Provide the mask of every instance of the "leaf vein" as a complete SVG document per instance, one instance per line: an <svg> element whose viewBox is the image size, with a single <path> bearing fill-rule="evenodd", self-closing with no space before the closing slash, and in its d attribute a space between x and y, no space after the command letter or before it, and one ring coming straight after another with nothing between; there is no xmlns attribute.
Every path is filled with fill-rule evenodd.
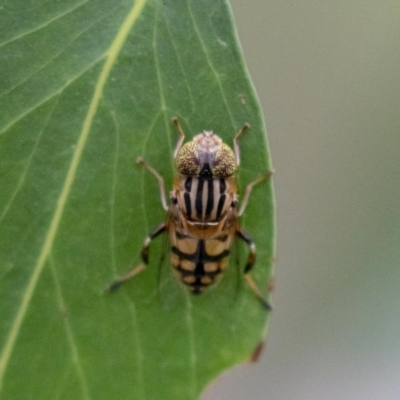
<svg viewBox="0 0 400 400"><path fill-rule="evenodd" d="M64 54L67 49L78 39L85 33L91 29L95 25L99 22L108 17L111 13L115 11L114 9L113 11L104 15L80 31L74 36L71 39L63 48L62 50L53 56L42 65L30 74L10 88L5 92L0 95L0 99L1 98L7 95L17 89L26 82L33 77L43 70L59 57Z"/></svg>
<svg viewBox="0 0 400 400"><path fill-rule="evenodd" d="M164 116L165 132L167 136L167 140L169 147L171 155L172 153L172 146L171 139L169 134L169 125L167 120L167 116L166 109L167 111L166 103L164 95L164 89L162 81L161 71L157 54L157 34L158 12L158 2L157 5L155 15L154 27L153 38L153 44L152 42L153 48L154 60L156 71L157 79L160 95L160 103L162 112ZM171 157L171 167L173 172L173 161Z"/></svg>
<svg viewBox="0 0 400 400"><path fill-rule="evenodd" d="M114 164L113 169L112 188L112 192L110 212L111 227L110 232L110 244L111 250L112 268L115 273L116 271L116 266L115 243L115 205L116 189L118 166L118 159L120 142L119 131L119 124L114 111L111 111L111 115L115 126L115 130L116 142Z"/></svg>
<svg viewBox="0 0 400 400"><path fill-rule="evenodd" d="M82 366L80 362L80 357L78 349L71 326L68 320L67 316L64 320L64 325L68 343L72 354L72 359L76 368L77 374L81 382L84 399L89 400L91 399L91 397L85 375ZM54 263L53 258L51 255L49 258L50 262L49 262L55 285L57 301L62 312L66 312L66 305L63 296L59 281L58 275Z"/></svg>
<svg viewBox="0 0 400 400"><path fill-rule="evenodd" d="M107 53L107 57L95 88L93 95L71 162L61 193L59 197L54 215L52 219L41 251L26 288L23 294L20 305L13 322L0 357L0 391L1 389L6 369L11 356L31 299L46 261L51 251L52 247L74 179L91 127L96 112L101 98L105 84L126 39L131 30L140 16L147 0L136 0L118 32Z"/></svg>
<svg viewBox="0 0 400 400"><path fill-rule="evenodd" d="M36 109L45 104L49 101L54 97L61 94L66 89L74 82L78 79L85 73L96 65L100 61L104 58L104 53L102 56L95 60L85 68L78 73L73 77L68 80L63 86L40 101L16 117L6 125L0 131L0 135L8 131L13 126Z"/></svg>
<svg viewBox="0 0 400 400"><path fill-rule="evenodd" d="M183 66L182 59L178 50L175 42L173 39L170 28L167 17L166 19L165 17L166 23L167 31L175 52L176 54L177 59L184 78L185 85L186 85L190 100L192 109L191 114L194 112L195 108L195 104L194 99L192 93L190 89L190 86L187 79L187 75L185 73ZM189 115L185 117L189 119Z"/></svg>
<svg viewBox="0 0 400 400"><path fill-rule="evenodd" d="M43 133L52 117L55 108L58 102L58 98L54 104L49 114L44 123L42 128L39 133L25 167L9 200L5 206L0 216L0 226L4 218L8 212L22 187L24 183L30 167L32 161L37 149L39 143L42 137Z"/></svg>
<svg viewBox="0 0 400 400"><path fill-rule="evenodd" d="M214 66L208 53L207 47L205 46L204 42L200 33L191 8L190 2L188 2L188 10L194 29L199 41L210 69L214 75L225 106L230 119L232 124L233 129L236 129L235 122L228 104L219 74Z"/></svg>
<svg viewBox="0 0 400 400"><path fill-rule="evenodd" d="M186 290L186 301L187 305L186 310L186 319L185 317L189 341L189 352L191 372L191 384L190 388L192 393L191 394L192 398L196 398L196 393L198 384L197 381L197 370L196 365L197 361L195 339L195 335L192 316L193 310L192 302L190 298L191 294Z"/></svg>
<svg viewBox="0 0 400 400"><path fill-rule="evenodd" d="M55 16L55 17L32 29L22 33L4 42L0 43L0 48L4 46L20 39L30 34L37 32L53 23L54 22L75 11L88 2L88 0L86 0L81 3L79 3L73 7Z"/></svg>
<svg viewBox="0 0 400 400"><path fill-rule="evenodd" d="M143 368L143 364L144 356L142 350L142 344L140 339L138 326L137 319L137 314L135 305L133 301L128 301L129 308L132 316L132 322L134 329L135 346L136 346L137 353L138 381L140 386L141 398L145 400L146 399L145 390L144 379Z"/></svg>

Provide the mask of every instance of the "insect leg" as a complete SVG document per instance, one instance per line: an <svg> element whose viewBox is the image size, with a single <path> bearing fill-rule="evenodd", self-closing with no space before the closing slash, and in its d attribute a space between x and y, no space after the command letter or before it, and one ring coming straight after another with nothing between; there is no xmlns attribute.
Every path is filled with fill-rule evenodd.
<svg viewBox="0 0 400 400"><path fill-rule="evenodd" d="M271 306L261 293L259 289L253 279L249 274L250 271L253 267L255 263L256 259L256 248L254 243L248 235L239 227L238 227L236 231L236 235L241 239L247 243L250 249L248 257L246 266L244 272L246 281L255 294L259 300L261 304L266 310L271 311L272 307Z"/></svg>
<svg viewBox="0 0 400 400"><path fill-rule="evenodd" d="M178 131L179 135L179 139L176 146L173 154L173 158L175 159L177 154L181 147L185 137L184 133L180 125L177 117L173 117L172 120L174 124Z"/></svg>
<svg viewBox="0 0 400 400"><path fill-rule="evenodd" d="M137 266L126 274L112 283L108 286L107 290L111 292L117 289L124 283L132 278L139 273L145 269L148 263L149 255L149 247L152 240L166 231L167 227L166 228L166 223L162 223L156 230L145 239L141 252L142 263Z"/></svg>
<svg viewBox="0 0 400 400"><path fill-rule="evenodd" d="M249 184L247 185L244 197L239 210L238 212L238 216L241 216L244 212L246 208L250 195L254 186L259 183L270 178L270 177L274 172L275 171L271 171L261 176Z"/></svg>
<svg viewBox="0 0 400 400"><path fill-rule="evenodd" d="M164 181L160 174L152 167L148 164L144 160L142 157L138 157L136 161L136 162L144 167L155 176L158 182L162 204L163 207L166 212L168 209L168 205L166 200L165 189Z"/></svg>
<svg viewBox="0 0 400 400"><path fill-rule="evenodd" d="M237 166L241 165L240 164L240 151L239 146L237 142L241 135L250 128L250 124L246 123L245 124L241 130L236 134L233 140L234 145L234 149L236 161Z"/></svg>

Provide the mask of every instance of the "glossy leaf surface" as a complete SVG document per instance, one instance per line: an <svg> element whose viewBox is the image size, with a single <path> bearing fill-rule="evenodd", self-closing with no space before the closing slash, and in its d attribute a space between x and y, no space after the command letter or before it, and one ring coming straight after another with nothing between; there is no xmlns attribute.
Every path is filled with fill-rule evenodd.
<svg viewBox="0 0 400 400"><path fill-rule="evenodd" d="M241 142L242 162L238 178L242 194L245 185L270 168L262 116L241 57L229 9L224 1L145 0L49 1L5 2L0 12L0 228L0 397L6 399L196 399L207 383L228 367L250 358L253 350L264 337L267 315L244 282L233 259L221 284L199 297L191 297L174 277L168 259L160 266L160 255L167 247L167 240L160 239L152 243L149 268L114 294L104 293L105 286L140 262L140 251L144 238L165 219L155 178L135 164L136 157L142 156L162 174L169 191L174 177L172 154L177 135L171 123L172 116L178 116L188 138L205 129L214 131L230 144L236 131L247 121L253 127ZM265 295L273 253L273 202L270 181L255 188L242 223L258 246L258 262L252 274ZM245 261L245 247L238 246L241 271Z"/></svg>

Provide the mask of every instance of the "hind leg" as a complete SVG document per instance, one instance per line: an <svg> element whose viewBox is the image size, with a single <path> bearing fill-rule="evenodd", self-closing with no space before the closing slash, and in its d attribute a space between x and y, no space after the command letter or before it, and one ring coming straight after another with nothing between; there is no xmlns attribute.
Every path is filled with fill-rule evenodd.
<svg viewBox="0 0 400 400"><path fill-rule="evenodd" d="M242 229L238 227L236 233L237 237L244 241L249 246L250 250L244 272L246 280L249 286L255 294L258 299L263 307L268 311L272 311L272 308L268 301L265 299L260 290L249 273L253 267L255 263L256 259L256 246L252 240Z"/></svg>
<svg viewBox="0 0 400 400"><path fill-rule="evenodd" d="M149 247L151 242L157 237L166 231L167 227L166 228L166 223L162 223L156 230L145 239L143 247L141 253L142 262L132 270L112 283L106 289L111 292L117 290L121 285L135 276L146 268L148 264L149 256Z"/></svg>

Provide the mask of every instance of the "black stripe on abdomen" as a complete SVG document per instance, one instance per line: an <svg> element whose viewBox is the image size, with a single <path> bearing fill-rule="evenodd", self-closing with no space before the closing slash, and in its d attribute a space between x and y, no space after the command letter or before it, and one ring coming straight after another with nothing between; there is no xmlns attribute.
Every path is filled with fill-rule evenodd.
<svg viewBox="0 0 400 400"><path fill-rule="evenodd" d="M221 253L214 255L210 255L206 253L205 246L205 240L199 240L196 251L192 254L183 252L176 246L172 246L171 250L175 254L181 259L188 260L196 263L196 269L198 263L203 264L207 262L219 262L230 254L230 250L228 249L223 250Z"/></svg>
<svg viewBox="0 0 400 400"><path fill-rule="evenodd" d="M221 253L214 255L207 254L206 249L206 240L199 240L197 244L196 251L193 253L186 253L182 251L175 246L172 246L172 252L178 256L179 260L178 264L174 264L175 268L181 276L182 282L189 286L192 293L194 294L198 294L202 293L203 289L213 284L217 276L224 271L219 267L215 268L215 270L208 271L204 270L207 263L214 262L218 263L228 256L230 252L229 249L224 249ZM182 268L182 260L186 260L193 264L193 269Z"/></svg>

